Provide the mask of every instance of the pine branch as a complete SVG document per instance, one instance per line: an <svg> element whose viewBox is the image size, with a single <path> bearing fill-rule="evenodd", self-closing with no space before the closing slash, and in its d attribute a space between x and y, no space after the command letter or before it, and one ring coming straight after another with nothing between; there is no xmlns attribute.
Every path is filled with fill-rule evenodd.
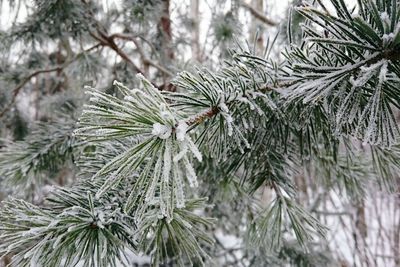
<svg viewBox="0 0 400 267"><path fill-rule="evenodd" d="M0 256L15 254L12 266L35 264L46 266L70 265L115 266L126 254L126 248L149 255L153 265L207 265L214 250L208 248L214 244L210 234L215 229L207 215L226 215L227 219L216 227L232 231L235 236L241 236L244 229L248 230L243 262L262 266L292 264L295 258L299 264L321 266L329 262L323 260L326 250L321 248L326 230L296 198L297 175L304 170L316 173L318 177L303 175L311 184L325 193L337 188L346 196L356 199L364 197L365 180L377 182L384 188L393 190L399 169L398 137L400 132L395 114L400 107L400 99L397 94L400 81L400 51L399 4L395 1L358 1L358 9L348 10L343 1L331 0L335 12L328 13L324 4L319 0L322 9L303 5L298 11L307 19L303 27L305 39L300 47L292 45L287 49L284 63L273 62L240 49L232 52L232 58L219 71L200 69L195 73L181 72L174 82L177 92L162 92L139 74L139 89L130 89L115 81L116 93L111 95L92 88L85 88L90 98L82 113L75 135L86 143L78 162L80 183L72 187L53 191L42 208L19 200L9 199L0 210ZM49 139L54 129L46 129L32 139L3 149L0 164L6 177L26 177L23 172L34 174L43 170L49 162L55 166L62 164L77 143L71 136ZM88 51L101 47L109 47L136 73L143 72L118 44L117 39L133 42L143 62L168 76L173 75L168 69L148 58L137 36L117 33L111 35L94 17L87 1L81 0L86 6L94 29L89 33L98 43ZM257 190L267 186L274 191L275 199L255 216ZM356 153L345 139L352 135L371 145L371 152ZM252 15L268 25L276 24L246 3L241 3ZM239 30L231 20L221 33L221 40ZM61 70L41 69L21 85L17 92L39 74ZM208 207L205 199L197 199L204 194L211 195L217 208ZM160 26L170 27L170 23L162 18ZM319 199L310 208L317 211ZM245 191L247 199L238 197ZM315 251L313 241L319 241ZM161 8L168 8L167 0ZM235 265L242 259L234 259ZM220 194L230 195L223 199Z"/></svg>
<svg viewBox="0 0 400 267"><path fill-rule="evenodd" d="M34 127L27 140L14 142L0 149L0 173L4 176L6 184L19 188L26 189L32 184L37 183L35 176L42 172L49 172L58 170L67 161L71 158L73 148L76 144L72 135L74 127L74 123L54 123L49 125L39 124Z"/></svg>
<svg viewBox="0 0 400 267"><path fill-rule="evenodd" d="M268 252L275 252L281 248L283 240L282 235L284 225L283 222L287 218L290 223L290 227L294 230L297 240L303 247L303 249L307 250L307 245L309 241L313 239L315 235L323 237L326 233L326 228L306 211L292 200L282 195L279 188L274 185L277 196L273 202L269 206L257 219L249 230L248 242L250 246L261 247Z"/></svg>
<svg viewBox="0 0 400 267"><path fill-rule="evenodd" d="M169 255L180 255L171 262L179 266L185 266L197 264L204 266L206 262L210 260L205 248L214 244L214 239L206 232L207 228L211 227L214 221L213 219L200 216L195 213L196 209L203 208L207 199L197 199L195 200L187 200L185 209L175 209L174 212L173 220L169 222L164 219L159 219L156 211L149 212L142 222L138 225L139 243L142 244L142 250L152 254L152 266L159 266L166 263L170 260ZM168 247L172 251L167 251Z"/></svg>
<svg viewBox="0 0 400 267"><path fill-rule="evenodd" d="M335 121L335 134L347 132L369 144L383 144L387 146L393 145L396 141L399 131L396 120L393 114L394 108L400 108L400 100L396 95L392 86L400 83L400 73L398 72L400 35L395 22L399 15L388 6L380 5L376 7L373 1L368 1L362 4L374 11L370 13L362 13L362 16L351 14L350 10L341 2L333 1L337 16L325 13L313 7L307 6L298 8L298 12L311 22L302 26L306 35L304 48L293 47L287 56L289 72L285 71L283 79L293 84L288 88L287 98L289 103L300 101L304 104L314 105L323 101L329 102L330 112L334 118L329 118ZM311 23L324 28L324 32L315 30Z"/></svg>
<svg viewBox="0 0 400 267"><path fill-rule="evenodd" d="M124 255L127 249L135 251L136 246L134 234L135 223L133 218L121 212L120 203L116 202L122 191L112 191L100 201L93 198L97 185L89 182L85 182L71 189L58 189L53 192L46 207L39 207L21 200L11 199L4 202L0 212L2 219L0 223L0 256L12 255L12 260L10 266L29 266L33 263L43 266L74 266L79 263L88 266L107 267L126 262Z"/></svg>
<svg viewBox="0 0 400 267"><path fill-rule="evenodd" d="M131 170L144 166L144 170L139 177L125 206L126 210L130 211L143 202L141 209L135 211L139 217L153 200L159 189L161 196L161 210L162 216L171 219L174 206L183 207L184 201L182 173L186 172L190 186L197 186L197 179L190 161L186 153L189 149L201 162L201 155L186 132L188 125L181 120L181 115L170 108L161 95L148 81L141 77L142 85L142 90L129 90L121 84L115 83L125 96L124 101L97 91L92 91L91 103L83 113L80 122L81 128L77 130L76 134L92 142L106 141L136 135L145 139L119 156L113 159L95 174L93 178L104 176L110 177L98 193L99 196L126 178ZM147 188L145 195L138 195L135 188ZM176 137L172 138L172 128L178 125L174 131ZM149 178L151 170L155 174ZM152 179L152 185L148 184L149 179ZM176 203L170 202L171 197ZM173 183L170 188L170 178ZM152 160L146 160L149 156ZM107 105L108 109L102 107Z"/></svg>

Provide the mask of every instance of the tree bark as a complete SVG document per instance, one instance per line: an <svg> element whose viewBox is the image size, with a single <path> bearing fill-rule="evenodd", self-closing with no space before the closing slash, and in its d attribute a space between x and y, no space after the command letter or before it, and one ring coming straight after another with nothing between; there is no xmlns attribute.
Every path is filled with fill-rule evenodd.
<svg viewBox="0 0 400 267"><path fill-rule="evenodd" d="M264 44L262 26L258 18L254 16L252 16L250 39L252 42L256 42L255 45L256 51L253 51L258 54L259 54L263 53L264 49ZM263 12L264 10L263 0L252 0L251 2L251 6L256 10Z"/></svg>
<svg viewBox="0 0 400 267"><path fill-rule="evenodd" d="M199 0L191 0L190 9L190 16L192 24L191 31L191 44L192 58L200 62L201 62L200 52L199 41L199 24L200 20L199 11Z"/></svg>
<svg viewBox="0 0 400 267"><path fill-rule="evenodd" d="M165 59L170 59L170 60L174 59L174 51L172 47L172 31L171 27L170 10L170 0L163 0L162 3L163 8L162 11L161 17L159 22L158 27L161 37L161 42Z"/></svg>
<svg viewBox="0 0 400 267"><path fill-rule="evenodd" d="M172 45L172 34L170 14L170 0L162 0L162 12L160 20L158 24L158 29L160 38L161 54L163 65L171 65L175 57L174 52ZM175 87L171 86L170 79L165 73L161 73L163 81L163 85L159 88L162 90L174 91Z"/></svg>

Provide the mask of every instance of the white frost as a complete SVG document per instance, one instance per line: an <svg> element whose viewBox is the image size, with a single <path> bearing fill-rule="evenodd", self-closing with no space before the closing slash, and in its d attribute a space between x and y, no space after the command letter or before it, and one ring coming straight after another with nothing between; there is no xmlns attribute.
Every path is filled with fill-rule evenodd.
<svg viewBox="0 0 400 267"><path fill-rule="evenodd" d="M188 150L187 143L185 142L183 142L178 144L180 149L182 150L178 153L178 154L174 156L173 161L176 162L177 162L183 158L187 152Z"/></svg>
<svg viewBox="0 0 400 267"><path fill-rule="evenodd" d="M168 140L165 142L164 159L163 178L165 183L168 183L170 177L171 167L171 147L170 140Z"/></svg>
<svg viewBox="0 0 400 267"><path fill-rule="evenodd" d="M160 124L161 123L154 123L153 126L152 134L162 139L166 139L170 137L172 132L172 127Z"/></svg>
<svg viewBox="0 0 400 267"><path fill-rule="evenodd" d="M188 129L188 124L187 126L186 122L182 121L180 122L179 122L177 127L176 130L176 137L178 141L184 141L187 129Z"/></svg>
<svg viewBox="0 0 400 267"><path fill-rule="evenodd" d="M187 178L189 182L189 186L192 187L197 187L198 185L197 176L194 169L192 165L186 156L185 158L184 156L184 166L185 164Z"/></svg>
<svg viewBox="0 0 400 267"><path fill-rule="evenodd" d="M195 144L191 139L192 138L188 137L185 139L187 140L187 144L190 150L193 154L198 160L200 163L202 160L202 156L201 152L200 152Z"/></svg>
<svg viewBox="0 0 400 267"><path fill-rule="evenodd" d="M218 105L221 110L226 113L229 113L229 110L226 104L224 103L226 102L220 102L219 105Z"/></svg>
<svg viewBox="0 0 400 267"><path fill-rule="evenodd" d="M385 61L381 68L379 76L379 83L381 84L387 80L387 79L386 75L387 77L388 68L388 64L386 60Z"/></svg>

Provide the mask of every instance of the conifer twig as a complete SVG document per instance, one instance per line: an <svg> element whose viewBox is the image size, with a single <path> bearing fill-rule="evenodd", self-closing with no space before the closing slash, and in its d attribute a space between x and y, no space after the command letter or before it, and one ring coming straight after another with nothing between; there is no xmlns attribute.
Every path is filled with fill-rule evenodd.
<svg viewBox="0 0 400 267"><path fill-rule="evenodd" d="M89 32L92 37L98 41L104 46L108 47L117 53L123 60L127 62L130 67L137 73L141 73L142 74L144 73L129 57L124 51L122 51L114 41L114 40L111 36L107 36L107 35L98 30L99 36L90 31Z"/></svg>
<svg viewBox="0 0 400 267"><path fill-rule="evenodd" d="M279 24L274 21L268 18L259 11L257 10L249 4L243 1L241 1L240 4L247 9L248 9L251 14L262 22L270 26L276 26Z"/></svg>
<svg viewBox="0 0 400 267"><path fill-rule="evenodd" d="M109 36L113 39L116 38L132 41L135 45L137 49L137 50L141 57L144 63L152 66L160 71L165 74L171 77L175 75L170 71L156 62L148 58L143 50L142 46L140 44L134 36L124 34L116 33Z"/></svg>
<svg viewBox="0 0 400 267"><path fill-rule="evenodd" d="M0 118L10 109L15 102L16 98L20 92L21 89L34 77L38 76L39 74L52 72L61 70L64 68L61 66L57 66L57 67L46 69L38 70L33 72L25 78L23 80L19 85L12 90L12 96L11 100L0 113Z"/></svg>
<svg viewBox="0 0 400 267"><path fill-rule="evenodd" d="M185 122L190 126L201 123L208 118L210 118L219 113L219 111L218 107L212 107L210 108L199 114L198 114L192 118Z"/></svg>

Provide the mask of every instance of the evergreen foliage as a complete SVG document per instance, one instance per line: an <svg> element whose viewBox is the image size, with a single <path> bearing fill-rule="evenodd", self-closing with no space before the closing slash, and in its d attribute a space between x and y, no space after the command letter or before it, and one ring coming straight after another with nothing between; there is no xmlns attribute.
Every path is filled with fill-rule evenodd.
<svg viewBox="0 0 400 267"><path fill-rule="evenodd" d="M184 70L172 77L179 65L171 48L167 20L156 21L154 14L166 16L165 1L123 1L124 11L111 9L104 17L96 15L100 7L90 1L38 1L28 21L14 25L10 31L0 36L4 50L11 51L12 44L31 43L33 48L49 39L56 40L63 53L54 52L48 59L39 60L41 50L21 56L23 62L12 66L11 71L0 68L0 85L15 86L11 94L0 91L1 125L12 124L17 117L17 96L25 86L35 86L30 80L40 74L52 75L52 83L36 85L43 96L43 106L60 107L68 116L40 113L22 141L16 134L13 142L5 138L0 149L0 180L7 194L24 190L19 199L10 196L0 203L0 257L10 258L9 266L129 266L131 254L150 256L152 266L217 266L221 251L228 251L216 233L221 229L241 240L243 260L231 265L262 266L317 266L338 264L325 238L329 230L318 218L319 198L313 203L301 203L297 178L302 172L312 177L312 185L304 191L332 190L357 203L363 200L370 189L397 194L400 164L398 114L400 106L400 3L395 0L359 0L356 8L350 8L341 0L329 0L334 9L328 10L321 1L296 7L296 14L303 16L302 37L293 37L293 26L287 25L289 44L283 51L284 60L273 57L277 38L269 40L261 57L255 46L238 44L230 50L220 46L220 53L229 55L217 70L210 67ZM236 18L238 6L234 5L229 13L219 17L213 27L216 44L233 42L233 36L240 32ZM106 54L91 54L106 47L123 60L108 70ZM131 60L119 44L120 39L133 42L138 60ZM46 185L59 184L39 199L32 196ZM70 95L63 92L72 87L80 88L84 86L86 98L75 92ZM154 43L138 42L151 34L158 35ZM110 33L107 29L117 25L124 33ZM173 67L156 60L168 58L174 63ZM62 170L68 170L73 179L66 181ZM263 190L269 190L270 197L266 200L261 197ZM101 79L102 75L113 79Z"/></svg>

